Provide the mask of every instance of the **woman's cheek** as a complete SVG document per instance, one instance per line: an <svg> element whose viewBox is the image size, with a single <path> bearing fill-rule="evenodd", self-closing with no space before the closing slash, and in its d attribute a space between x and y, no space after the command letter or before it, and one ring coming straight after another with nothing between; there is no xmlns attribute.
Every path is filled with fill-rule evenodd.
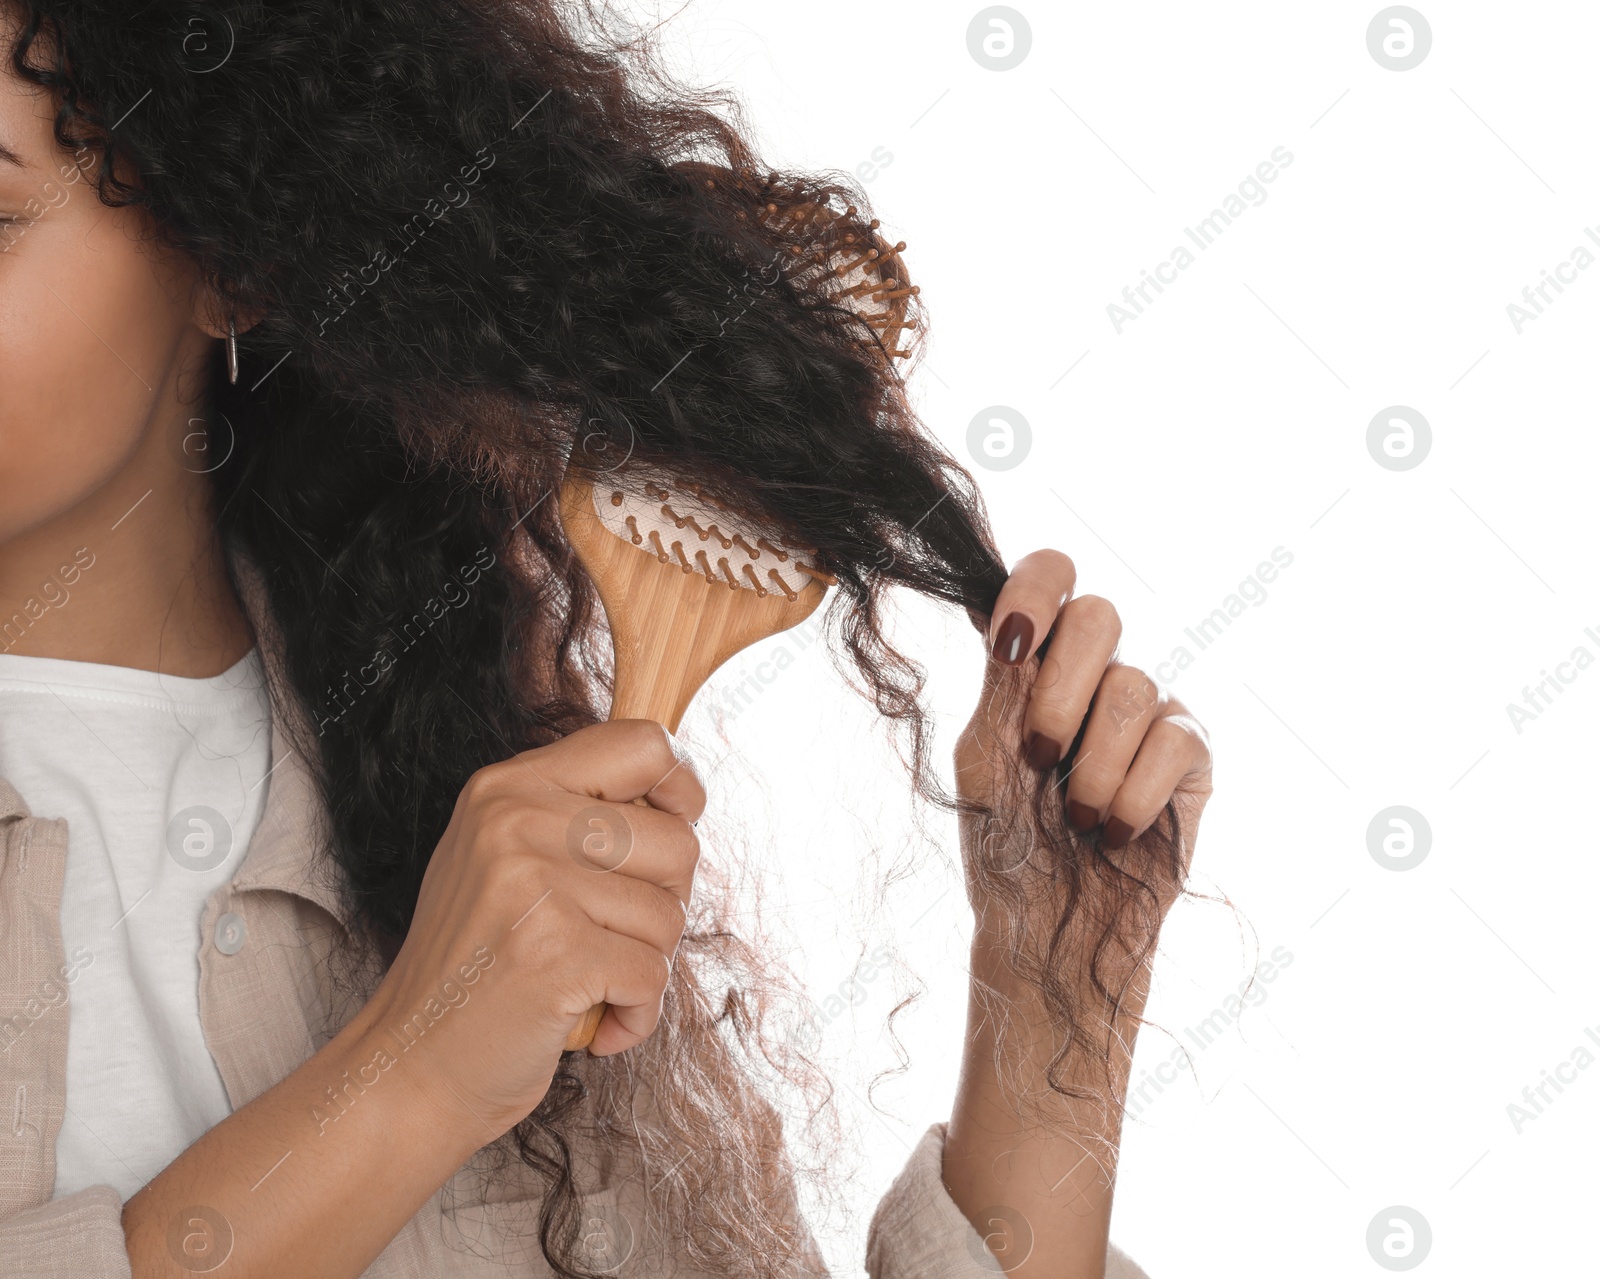
<svg viewBox="0 0 1600 1279"><path fill-rule="evenodd" d="M78 188L67 203L44 214L0 258L0 438L0 540L67 510L118 472L149 430L169 427L150 421L159 396L150 371L166 366L187 325L187 316L173 305L171 269L127 232L126 213L88 202L88 189Z"/></svg>

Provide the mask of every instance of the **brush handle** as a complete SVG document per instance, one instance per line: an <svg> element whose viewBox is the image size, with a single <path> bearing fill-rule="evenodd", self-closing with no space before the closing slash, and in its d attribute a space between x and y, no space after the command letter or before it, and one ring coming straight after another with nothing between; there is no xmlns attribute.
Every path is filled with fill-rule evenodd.
<svg viewBox="0 0 1600 1279"><path fill-rule="evenodd" d="M588 1010L569 1036L564 1046L564 1051L586 1048L592 1041L608 1004L602 1002L595 1005Z"/></svg>

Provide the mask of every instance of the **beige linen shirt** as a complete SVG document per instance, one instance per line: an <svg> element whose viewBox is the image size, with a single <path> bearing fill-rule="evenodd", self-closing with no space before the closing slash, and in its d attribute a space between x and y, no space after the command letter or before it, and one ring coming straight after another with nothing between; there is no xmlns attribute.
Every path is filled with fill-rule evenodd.
<svg viewBox="0 0 1600 1279"><path fill-rule="evenodd" d="M60 925L61 890L68 847L67 820L34 814L13 786L0 777L0 1117L0 1276L38 1276L42 1279L132 1279L121 1221L122 1199L110 1185L96 1185L52 1201L57 1133L63 1120L70 991ZM322 964L337 930L348 927L329 867L313 858L326 814L305 761L298 755L275 708L264 814L236 875L207 899L201 922L199 1009L202 1028L235 1111L291 1073L326 1043L334 997ZM411 1219L365 1272L365 1279L492 1279L551 1275L536 1242L539 1185L521 1178L486 1185L479 1151ZM944 1123L932 1124L878 1207L870 1226L865 1269L871 1279L975 1279L1000 1273L942 1184ZM281 645L259 572L247 557L232 561L270 682L285 692ZM631 1178L584 1197L585 1217L642 1222L647 1218L643 1186ZM643 1253L616 1270L622 1276L651 1273L691 1279L702 1273L681 1262L650 1270ZM1107 1279L1139 1279L1143 1273L1113 1248ZM828 1274L813 1244L807 1275Z"/></svg>

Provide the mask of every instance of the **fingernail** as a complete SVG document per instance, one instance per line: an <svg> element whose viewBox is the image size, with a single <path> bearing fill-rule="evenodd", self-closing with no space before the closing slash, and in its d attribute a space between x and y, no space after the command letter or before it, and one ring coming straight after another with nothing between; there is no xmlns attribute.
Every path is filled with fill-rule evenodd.
<svg viewBox="0 0 1600 1279"><path fill-rule="evenodd" d="M1126 846L1133 834L1133 828L1125 821L1116 817L1111 817L1106 821L1102 837L1102 847L1119 848Z"/></svg>
<svg viewBox="0 0 1600 1279"><path fill-rule="evenodd" d="M1032 654L1033 642L1033 623L1025 613L1013 612L1004 619L997 634L993 650L993 657L1004 664L1013 666L1018 665Z"/></svg>
<svg viewBox="0 0 1600 1279"><path fill-rule="evenodd" d="M1086 832L1092 829L1099 821L1098 810L1078 801L1069 801L1067 808L1068 823L1076 830L1080 832Z"/></svg>
<svg viewBox="0 0 1600 1279"><path fill-rule="evenodd" d="M1054 768L1061 758L1061 745L1054 738L1035 731L1027 741L1026 756L1029 766L1039 771Z"/></svg>

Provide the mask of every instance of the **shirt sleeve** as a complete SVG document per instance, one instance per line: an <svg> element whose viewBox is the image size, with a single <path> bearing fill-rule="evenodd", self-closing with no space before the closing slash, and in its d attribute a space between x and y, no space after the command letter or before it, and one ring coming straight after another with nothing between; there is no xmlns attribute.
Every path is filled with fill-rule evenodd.
<svg viewBox="0 0 1600 1279"><path fill-rule="evenodd" d="M123 1202L115 1188L99 1183L0 1220L0 1275L25 1275L37 1279L133 1279L121 1218Z"/></svg>
<svg viewBox="0 0 1600 1279"><path fill-rule="evenodd" d="M869 1228L866 1252L866 1271L870 1279L992 1279L1002 1272L977 1232L948 1193L942 1178L942 1162L947 1123L938 1121L928 1129L876 1209ZM1145 1272L1114 1244L1108 1250L1105 1279L1149 1279Z"/></svg>

